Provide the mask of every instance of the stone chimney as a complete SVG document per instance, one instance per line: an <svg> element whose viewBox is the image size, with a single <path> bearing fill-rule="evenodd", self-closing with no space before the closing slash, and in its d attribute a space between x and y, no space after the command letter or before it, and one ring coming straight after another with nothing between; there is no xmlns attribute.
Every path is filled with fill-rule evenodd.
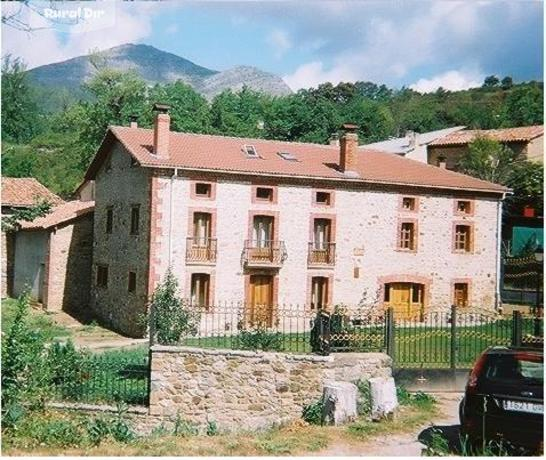
<svg viewBox="0 0 546 460"><path fill-rule="evenodd" d="M137 128L138 126L138 116L136 115L131 115L130 118L130 128Z"/></svg>
<svg viewBox="0 0 546 460"><path fill-rule="evenodd" d="M439 164L437 164L439 168L446 169L447 166L446 157L443 156L443 155L439 155L437 159L438 163Z"/></svg>
<svg viewBox="0 0 546 460"><path fill-rule="evenodd" d="M416 145L416 135L415 131L409 130L407 130L405 135L408 140L408 145L410 149L414 149Z"/></svg>
<svg viewBox="0 0 546 460"><path fill-rule="evenodd" d="M339 137L337 133L334 133L330 136L329 141L329 145L339 147L340 145Z"/></svg>
<svg viewBox="0 0 546 460"><path fill-rule="evenodd" d="M159 157L164 158L169 158L170 118L168 113L170 106L163 104L155 103L153 109L156 113L154 126L153 149L153 153Z"/></svg>
<svg viewBox="0 0 546 460"><path fill-rule="evenodd" d="M340 164L339 164L341 171L347 175L358 175L355 170L356 168L358 144L358 136L357 132L358 125L347 123L342 126L343 133L340 140Z"/></svg>

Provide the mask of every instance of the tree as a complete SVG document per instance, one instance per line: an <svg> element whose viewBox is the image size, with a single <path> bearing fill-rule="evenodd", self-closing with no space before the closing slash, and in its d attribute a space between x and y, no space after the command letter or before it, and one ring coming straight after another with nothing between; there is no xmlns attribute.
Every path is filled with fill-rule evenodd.
<svg viewBox="0 0 546 460"><path fill-rule="evenodd" d="M511 90L510 94L507 96L504 107L504 125L508 127L513 126L525 126L539 124L543 124L543 112L544 108L543 103L543 88L536 84L529 84L520 86Z"/></svg>
<svg viewBox="0 0 546 460"><path fill-rule="evenodd" d="M210 110L207 100L188 85L180 81L174 83L163 85L156 85L151 91L149 97L150 101L166 103L171 106L170 114L171 118L171 126L173 130L181 132L207 133L211 131ZM151 117L151 111L148 112ZM147 115L143 118L147 119Z"/></svg>
<svg viewBox="0 0 546 460"><path fill-rule="evenodd" d="M378 102L367 99L357 98L342 111L344 120L353 121L359 126L359 131L360 140L364 143L369 143L386 139L395 133L395 125L393 116L388 107Z"/></svg>
<svg viewBox="0 0 546 460"><path fill-rule="evenodd" d="M513 81L512 77L508 76L505 76L501 81L501 87L503 90L507 90L513 87Z"/></svg>
<svg viewBox="0 0 546 460"><path fill-rule="evenodd" d="M482 87L485 88L494 88L498 86L499 84L499 80L495 75L491 75L486 77L485 78Z"/></svg>
<svg viewBox="0 0 546 460"><path fill-rule="evenodd" d="M2 117L2 140L7 141L16 142L20 143L29 141L35 135L40 132L41 124L40 116L34 92L28 81L25 65L21 59L13 58L9 54L2 59L1 73L2 95L1 115Z"/></svg>
<svg viewBox="0 0 546 460"><path fill-rule="evenodd" d="M513 191L513 195L507 197L506 201L509 213L521 215L523 207L528 206L532 207L537 211L538 215L542 215L543 211L544 183L544 169L543 164L527 161L523 161L515 164L506 183Z"/></svg>
<svg viewBox="0 0 546 460"><path fill-rule="evenodd" d="M41 217L49 213L52 207L51 203L47 201L38 201L36 204L29 208L19 209L10 214L3 216L1 221L2 231L5 232L14 231L19 229L22 221L30 222L39 217Z"/></svg>
<svg viewBox="0 0 546 460"><path fill-rule="evenodd" d="M506 185L510 179L513 169L520 160L518 160L518 154L506 146L496 141L486 137L478 137L469 144L468 151L462 156L457 167L465 173L480 179L500 184Z"/></svg>

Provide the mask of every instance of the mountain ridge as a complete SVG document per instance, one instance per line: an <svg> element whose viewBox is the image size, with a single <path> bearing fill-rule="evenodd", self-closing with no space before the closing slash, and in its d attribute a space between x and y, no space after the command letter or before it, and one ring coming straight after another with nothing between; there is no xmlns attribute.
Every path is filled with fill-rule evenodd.
<svg viewBox="0 0 546 460"><path fill-rule="evenodd" d="M290 94L291 90L279 76L248 65L241 65L222 71L206 68L175 54L158 49L150 45L127 43L95 53L79 56L62 61L33 68L27 71L31 81L46 92L61 90L76 96L81 96L81 85L92 76L95 69L93 65L91 56L95 55L110 67L124 71L133 70L151 85L158 83L162 84L182 81L188 84L209 100L227 88L238 92L245 85L254 90L264 92L274 96Z"/></svg>

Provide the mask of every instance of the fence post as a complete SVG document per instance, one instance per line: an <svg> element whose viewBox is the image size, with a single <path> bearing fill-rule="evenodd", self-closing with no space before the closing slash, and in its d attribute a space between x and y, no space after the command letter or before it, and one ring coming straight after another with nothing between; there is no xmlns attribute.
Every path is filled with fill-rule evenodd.
<svg viewBox="0 0 546 460"><path fill-rule="evenodd" d="M522 316L520 311L513 311L512 332L512 346L516 347L520 347L522 343Z"/></svg>
<svg viewBox="0 0 546 460"><path fill-rule="evenodd" d="M387 353L391 358L394 365L395 357L396 359L395 352L395 329L394 312L392 307L387 308L386 321L386 347Z"/></svg>
<svg viewBox="0 0 546 460"><path fill-rule="evenodd" d="M451 305L451 323L450 346L450 368L453 370L456 370L457 356L457 309L456 305Z"/></svg>

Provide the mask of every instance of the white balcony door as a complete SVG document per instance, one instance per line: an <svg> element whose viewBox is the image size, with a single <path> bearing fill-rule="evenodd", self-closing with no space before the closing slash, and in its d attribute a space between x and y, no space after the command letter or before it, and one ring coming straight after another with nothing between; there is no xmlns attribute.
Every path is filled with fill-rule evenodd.
<svg viewBox="0 0 546 460"><path fill-rule="evenodd" d="M314 250L327 250L327 245L330 241L330 220L326 219L315 219L314 224Z"/></svg>
<svg viewBox="0 0 546 460"><path fill-rule="evenodd" d="M194 213L194 229L193 236L194 240L193 242L194 246L202 247L206 247L209 239L211 235L211 215L207 213Z"/></svg>
<svg viewBox="0 0 546 460"><path fill-rule="evenodd" d="M259 248L265 248L270 246L273 238L273 218L270 216L255 216L253 224L253 236L254 244Z"/></svg>

